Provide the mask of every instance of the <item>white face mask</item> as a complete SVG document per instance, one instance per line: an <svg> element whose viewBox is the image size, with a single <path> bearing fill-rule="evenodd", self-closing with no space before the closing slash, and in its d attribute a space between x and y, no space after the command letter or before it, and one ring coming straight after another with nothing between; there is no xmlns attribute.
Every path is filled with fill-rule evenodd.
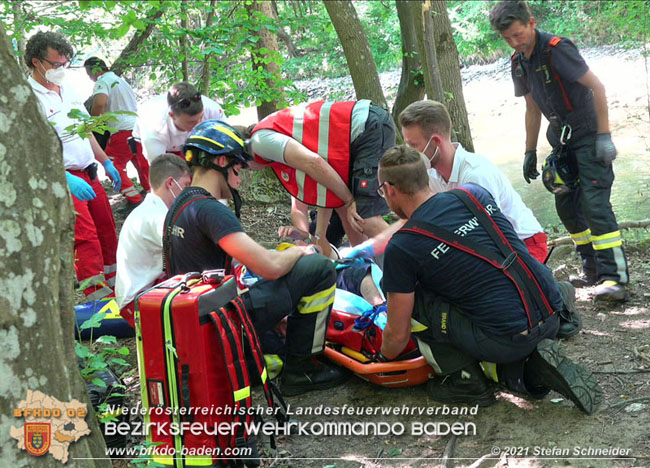
<svg viewBox="0 0 650 468"><path fill-rule="evenodd" d="M179 195L181 191L182 192L183 189L178 183L175 179L172 179L174 183L178 188L179 190ZM176 196L170 186L169 190L174 198L174 201L177 197L177 194Z"/></svg>
<svg viewBox="0 0 650 468"><path fill-rule="evenodd" d="M426 152L433 137L433 134L429 139L422 152L420 152L421 155L425 162L426 169L429 170L436 161L437 163L437 157L439 150L439 145L436 149L434 153L430 159L426 154Z"/></svg>
<svg viewBox="0 0 650 468"><path fill-rule="evenodd" d="M52 69L54 68L45 70L44 76L47 81L56 85L59 86L63 83L65 77L66 71L64 68Z"/></svg>

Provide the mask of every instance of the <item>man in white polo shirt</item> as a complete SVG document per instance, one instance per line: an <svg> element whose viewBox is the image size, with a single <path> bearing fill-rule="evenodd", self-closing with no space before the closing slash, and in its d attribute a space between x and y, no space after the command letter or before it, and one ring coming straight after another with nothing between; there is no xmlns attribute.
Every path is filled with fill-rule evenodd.
<svg viewBox="0 0 650 468"><path fill-rule="evenodd" d="M173 85L166 95L156 96L142 105L134 128L133 135L142 145L142 152L150 163L157 157L164 153L175 153L182 157L182 148L190 131L201 122L208 120L226 121L226 117L220 105L208 97L204 96L192 85L186 82L181 82Z"/></svg>
<svg viewBox="0 0 650 468"><path fill-rule="evenodd" d="M114 119L108 125L115 129L110 136L105 151L120 173L122 180L121 192L131 205L139 204L143 198L126 173L125 169L128 162L132 163L138 172L140 183L145 191L151 191L148 178L149 164L140 150L134 155L129 148L128 140L132 135L132 131L136 120L137 108L135 96L131 87L126 81L109 70L105 62L97 57L91 57L84 62L85 70L91 80L95 82L92 104L89 114L96 116L109 112L127 111L134 114L116 114Z"/></svg>
<svg viewBox="0 0 650 468"><path fill-rule="evenodd" d="M526 245L531 255L543 264L547 255L547 237L533 213L525 204L510 182L496 166L485 157L466 151L460 144L451 142L451 119L445 106L439 102L427 100L413 102L403 110L399 117L404 139L408 145L424 154L427 160L430 187L435 193L447 191L467 183L474 183L483 187L493 196L503 214L513 226L517 235Z"/></svg>
<svg viewBox="0 0 650 468"><path fill-rule="evenodd" d="M167 153L160 156L152 162L149 174L152 190L146 197L143 203L134 209L126 219L120 232L117 254L117 273L115 293L121 314L130 325L134 326L134 306L133 302L138 294L151 286L163 276L162 250L164 221L169 208L181 191L190 185L191 177L189 168L185 161L172 154Z"/></svg>
<svg viewBox="0 0 650 468"><path fill-rule="evenodd" d="M64 167L76 214L75 223L75 268L78 280L89 301L112 295L115 275L115 255L117 244L116 230L108 198L97 176L97 165L95 161L101 162L116 191L120 190L121 180L119 173L92 135L86 139L66 131L66 127L78 123L68 115L73 109L87 115L81 99L68 87L62 86L67 68L73 55L73 49L62 34L51 32L39 32L32 36L27 43L24 58L32 73L28 80L41 105L44 115L53 126L61 141Z"/></svg>

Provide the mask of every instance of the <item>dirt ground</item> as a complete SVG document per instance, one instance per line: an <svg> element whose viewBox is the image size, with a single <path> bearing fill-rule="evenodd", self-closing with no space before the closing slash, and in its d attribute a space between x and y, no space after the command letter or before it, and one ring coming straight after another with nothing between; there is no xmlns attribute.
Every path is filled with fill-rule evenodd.
<svg viewBox="0 0 650 468"><path fill-rule="evenodd" d="M643 236L628 236L627 250L629 257L630 285L630 302L615 306L593 304L591 289L577 290L577 307L583 318L583 329L578 335L561 343L567 355L596 374L603 391L603 399L598 411L590 416L585 415L558 394L552 393L541 401L528 400L506 393L499 393L497 404L465 415L451 415L463 407L444 406L429 399L423 386L394 389L383 388L353 377L345 384L333 390L317 392L287 399L293 418L312 434L277 437L277 450L263 449L263 466L272 467L452 467L650 467L650 250L643 238L649 238L645 231ZM647 117L624 118L624 113L636 109L636 116L642 116L647 96L643 89L631 94L629 84L621 80L612 91L615 98L609 105L614 127L626 135L648 135ZM243 223L250 235L267 246L277 242L277 226L289 223L288 207L247 203L242 210ZM569 246L560 246L552 254L549 264L559 281L578 271L578 259ZM361 423L354 426L358 435L322 435L326 422L337 423L326 428L341 427L342 422ZM123 198L113 196L117 224L123 220ZM471 117L475 95L471 87L466 96ZM339 411L339 415L302 415L309 411ZM479 129L478 134L483 143L489 141ZM130 378L131 388L137 392L137 382ZM125 467L125 461L115 461L114 466ZM639 220L648 218L648 212L639 214ZM257 398L255 404L263 405L263 398ZM383 414L384 409L391 409L391 414ZM452 435L451 429L462 434Z"/></svg>

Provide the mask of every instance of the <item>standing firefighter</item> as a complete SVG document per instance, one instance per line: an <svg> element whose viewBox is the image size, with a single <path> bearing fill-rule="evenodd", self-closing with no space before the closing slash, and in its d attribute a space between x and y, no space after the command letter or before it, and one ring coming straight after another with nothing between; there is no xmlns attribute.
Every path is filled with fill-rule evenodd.
<svg viewBox="0 0 650 468"><path fill-rule="evenodd" d="M612 163L617 153L611 138L605 89L602 83L589 68L573 43L568 39L554 36L534 28L536 22L525 1L502 1L494 7L490 14L491 25L515 51L512 57L511 68L516 96L524 96L526 103L526 149L523 170L525 181L538 177L536 149L542 114L549 120L547 138L553 149L543 168L544 185L555 194L556 211L570 234L582 259L583 268L581 276L570 279L576 287L589 286L600 283L595 292L596 300L625 301L627 294L624 286L628 283L627 262L617 222L610 203L611 188L614 178Z"/></svg>

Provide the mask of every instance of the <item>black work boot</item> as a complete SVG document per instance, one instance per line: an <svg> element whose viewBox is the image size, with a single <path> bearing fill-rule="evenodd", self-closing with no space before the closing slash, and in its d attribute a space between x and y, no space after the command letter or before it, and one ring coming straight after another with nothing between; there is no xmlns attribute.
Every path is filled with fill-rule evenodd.
<svg viewBox="0 0 650 468"><path fill-rule="evenodd" d="M627 301L629 298L626 290L624 286L617 282L612 280L604 280L595 290L594 301L623 302Z"/></svg>
<svg viewBox="0 0 650 468"><path fill-rule="evenodd" d="M583 367L574 363L563 354L558 343L552 340L544 339L539 344L526 363L528 372L534 372L546 386L574 402L577 407L588 414L593 413L600 403L602 392L596 379L592 373Z"/></svg>
<svg viewBox="0 0 650 468"><path fill-rule="evenodd" d="M307 357L298 357L288 356L281 378L280 387L281 392L286 396L296 396L310 391L328 389L339 385L345 382L350 376L350 372L331 363L318 360L315 356Z"/></svg>
<svg viewBox="0 0 650 468"><path fill-rule="evenodd" d="M559 312L560 324L556 337L563 339L569 338L576 335L580 331L582 323L582 319L575 306L575 289L571 283L567 282L558 282L557 284L563 300L563 309Z"/></svg>
<svg viewBox="0 0 650 468"><path fill-rule="evenodd" d="M427 382L427 394L434 400L443 403L461 403L473 405L477 404L481 407L486 407L495 403L494 386L485 376L478 362L446 376L437 376Z"/></svg>
<svg viewBox="0 0 650 468"><path fill-rule="evenodd" d="M576 288L590 287L598 283L598 272L596 256L590 252L589 254L581 254L582 263L583 265L581 275L569 275L569 282Z"/></svg>

